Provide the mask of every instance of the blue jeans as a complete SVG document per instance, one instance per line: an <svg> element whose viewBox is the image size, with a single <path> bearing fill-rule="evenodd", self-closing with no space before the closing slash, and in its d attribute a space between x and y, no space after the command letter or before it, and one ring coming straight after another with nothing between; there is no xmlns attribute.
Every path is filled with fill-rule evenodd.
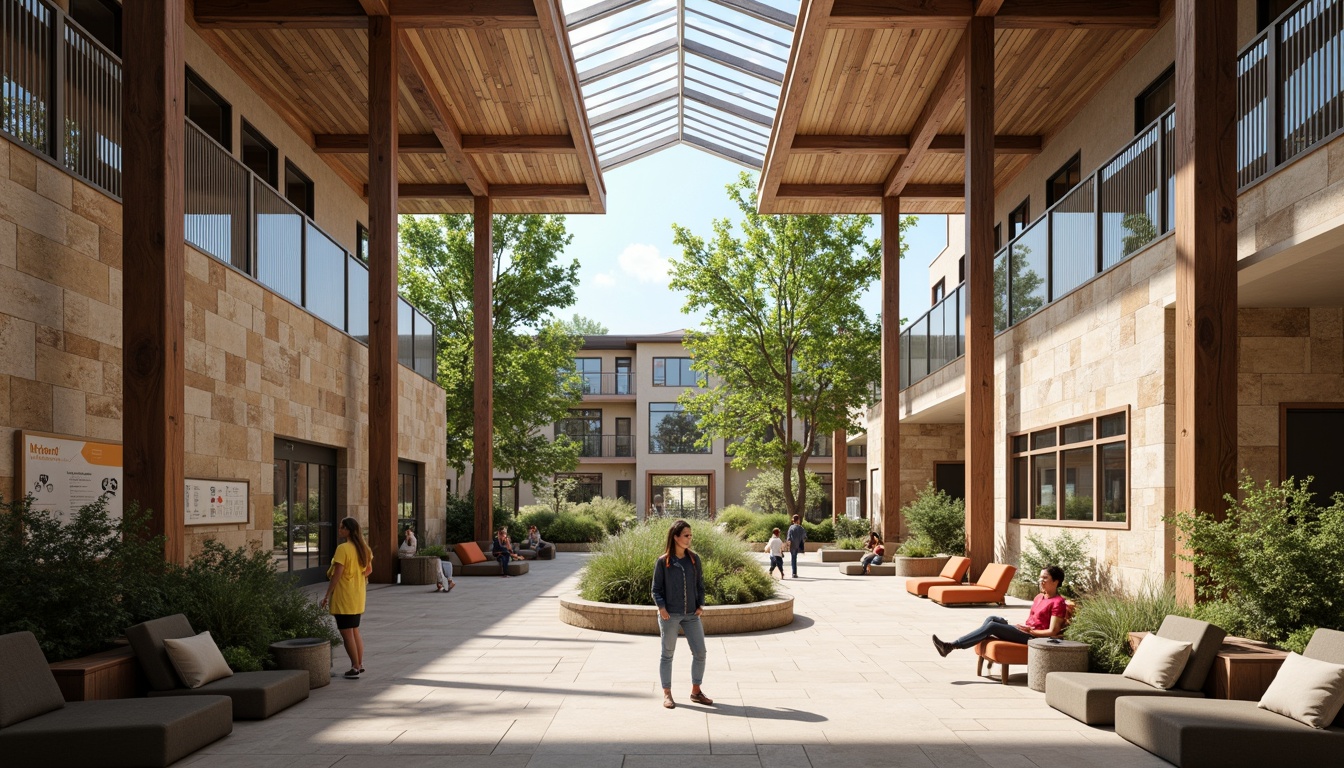
<svg viewBox="0 0 1344 768"><path fill-rule="evenodd" d="M883 556L874 553L870 553L863 556L860 561L863 569L863 574L867 575L869 565L881 565L883 561Z"/></svg>
<svg viewBox="0 0 1344 768"><path fill-rule="evenodd" d="M770 560L769 573L772 573L777 567L781 574L781 578L784 574L783 561L783 556L775 556L771 555Z"/></svg>
<svg viewBox="0 0 1344 768"><path fill-rule="evenodd" d="M791 548L790 552L792 572L792 577L797 578L798 577L797 566L798 553L797 549Z"/></svg>
<svg viewBox="0 0 1344 768"><path fill-rule="evenodd" d="M670 618L666 620L659 618L659 628L662 646L659 670L662 689L670 689L673 657L679 629L684 632L693 656L691 669L692 683L696 687L702 683L706 660L705 635L700 617L692 613L689 614L670 614Z"/></svg>
<svg viewBox="0 0 1344 768"><path fill-rule="evenodd" d="M1035 637L1019 629L1003 617L991 616L977 629L951 642L953 648L962 649L970 648L985 640L992 638L1005 641L1025 644Z"/></svg>

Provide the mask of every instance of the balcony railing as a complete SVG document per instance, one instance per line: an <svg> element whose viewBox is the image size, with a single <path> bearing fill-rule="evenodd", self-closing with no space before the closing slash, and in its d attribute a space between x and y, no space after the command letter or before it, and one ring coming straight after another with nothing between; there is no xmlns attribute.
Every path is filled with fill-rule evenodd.
<svg viewBox="0 0 1344 768"><path fill-rule="evenodd" d="M630 434L586 435L565 435L560 436L580 445L580 458L634 458L635 436Z"/></svg>
<svg viewBox="0 0 1344 768"><path fill-rule="evenodd" d="M581 379L582 395L636 395L636 374L633 370L619 372L581 373L572 374Z"/></svg>
<svg viewBox="0 0 1344 768"><path fill-rule="evenodd" d="M325 321L368 344L368 267L338 245L306 216L188 120L185 133L185 238L188 243L245 273ZM52 159L74 175L120 200L121 186L121 63L118 57L47 0L0 0L0 132L37 153ZM399 362L426 377L435 378L435 330L431 322L402 298L398 300Z"/></svg>

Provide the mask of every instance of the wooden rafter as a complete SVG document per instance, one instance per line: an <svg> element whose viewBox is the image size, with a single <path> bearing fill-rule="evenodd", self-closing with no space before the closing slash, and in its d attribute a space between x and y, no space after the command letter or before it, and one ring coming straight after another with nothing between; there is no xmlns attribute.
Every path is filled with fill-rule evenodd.
<svg viewBox="0 0 1344 768"><path fill-rule="evenodd" d="M582 101L579 79L559 0L533 0L536 16L539 22L546 53L554 76L562 92L561 100L572 140L579 151L579 164L587 187L588 197L598 211L605 211L605 188L602 180L599 162L592 140L586 110Z"/></svg>
<svg viewBox="0 0 1344 768"><path fill-rule="evenodd" d="M765 155L762 174L758 187L758 199L767 200L774 197L780 187L786 163L785 158L789 153L807 99L826 34L827 21L836 0L810 0L801 8L792 41L790 58L785 73L780 105L775 120L775 124Z"/></svg>
<svg viewBox="0 0 1344 768"><path fill-rule="evenodd" d="M868 136L834 135L795 135L792 147L793 153L822 154L904 154L910 149L910 137L906 135ZM1039 154L1043 145L1043 137L1028 135L1000 135L995 137L995 151L1000 154ZM964 151L964 136L951 134L941 134L934 137L927 151L931 153L959 153Z"/></svg>
<svg viewBox="0 0 1344 768"><path fill-rule="evenodd" d="M908 196L902 192L912 175L916 166L930 147L934 139L938 135L953 107L964 96L966 39L963 35L925 104L910 135L910 148L903 158L895 164L885 183L885 196Z"/></svg>
<svg viewBox="0 0 1344 768"><path fill-rule="evenodd" d="M495 184L490 187L490 197L496 199L580 199L589 197L587 185L583 184ZM400 183L397 189L399 198L442 199L463 199L477 197L466 184L408 183ZM367 184L362 191L368 196Z"/></svg>
<svg viewBox="0 0 1344 768"><path fill-rule="evenodd" d="M996 28L1043 28L1154 29L1159 23L1160 0L956 0L836 0L829 20L830 26L841 28L963 28L972 16L994 16Z"/></svg>
<svg viewBox="0 0 1344 768"><path fill-rule="evenodd" d="M295 29L331 28L365 29L369 16L391 16L403 27L452 27L456 26L537 27L537 16L530 0L283 0L194 0L194 21L199 26L220 29L274 28L280 27Z"/></svg>
<svg viewBox="0 0 1344 768"><path fill-rule="evenodd" d="M882 184L780 184L776 196L780 199L792 198L815 199L829 198L834 199L877 199L883 197L884 188ZM964 196L964 186L960 184L910 184L905 186L902 195L904 199L939 200L961 200Z"/></svg>
<svg viewBox="0 0 1344 768"><path fill-rule="evenodd" d="M462 150L468 153L497 154L562 154L575 152L573 138L568 135L465 135L461 136ZM318 134L313 137L313 150L319 154L362 154L368 151L368 136L364 134ZM398 141L400 154L441 154L444 150L436 134L400 134Z"/></svg>
<svg viewBox="0 0 1344 768"><path fill-rule="evenodd" d="M490 195L490 186L474 162L463 149L461 133L452 118L450 110L444 98L444 89L438 86L428 62L428 56L419 37L408 33L401 33L400 50L402 62L402 83L409 90L421 111L429 121L450 163L474 196L484 197Z"/></svg>

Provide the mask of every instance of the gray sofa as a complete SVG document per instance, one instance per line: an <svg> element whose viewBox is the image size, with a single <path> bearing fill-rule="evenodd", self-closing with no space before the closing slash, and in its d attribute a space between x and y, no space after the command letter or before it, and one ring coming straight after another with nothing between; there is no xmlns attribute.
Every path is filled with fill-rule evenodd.
<svg viewBox="0 0 1344 768"><path fill-rule="evenodd" d="M1344 755L1344 710L1339 714L1329 728L1318 730L1290 718L1258 708L1257 702L1233 700L1160 699L1148 697L1124 697L1117 702L1115 722L1116 734L1181 768L1256 768L1279 765L1323 766L1339 765ZM1303 656L1344 665L1344 632L1318 628Z"/></svg>
<svg viewBox="0 0 1344 768"><path fill-rule="evenodd" d="M150 686L149 697L216 695L228 696L233 702L233 716L237 719L264 719L309 697L309 672L301 670L280 670L237 673L194 689L184 688L164 648L164 640L191 637L196 634L183 614L177 614L135 625L127 629L126 635Z"/></svg>
<svg viewBox="0 0 1344 768"><path fill-rule="evenodd" d="M1049 705L1089 725L1107 725L1115 722L1115 701L1122 696L1172 697L1202 698L1204 684L1227 632L1206 622L1173 615L1166 617L1155 634L1164 638L1192 644L1191 654L1176 686L1167 691L1115 674L1076 672L1052 672L1046 678L1046 700Z"/></svg>
<svg viewBox="0 0 1344 768"><path fill-rule="evenodd" d="M28 631L0 636L0 657L6 661L0 671L0 761L8 768L116 768L136 766L165 767L232 732L232 703L226 696L199 696L187 701L131 699L66 703L34 635Z"/></svg>
<svg viewBox="0 0 1344 768"><path fill-rule="evenodd" d="M449 550L450 554L450 561L453 565L454 577L461 576L501 576L500 564L491 556L491 542L476 542L487 559L486 561L469 565L464 565L450 544ZM526 559L519 561L512 561L508 567L508 574L515 576L529 573L529 565L526 560L536 558L536 552L532 550L520 550L516 551Z"/></svg>

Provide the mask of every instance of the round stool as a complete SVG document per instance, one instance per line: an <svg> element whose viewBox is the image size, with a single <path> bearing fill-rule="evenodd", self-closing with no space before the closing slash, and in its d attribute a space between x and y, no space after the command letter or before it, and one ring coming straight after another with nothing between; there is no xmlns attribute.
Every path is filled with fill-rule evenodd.
<svg viewBox="0 0 1344 768"><path fill-rule="evenodd" d="M331 644L326 640L318 638L298 638L276 642L269 645L278 669L303 670L310 674L310 690L328 685L331 679Z"/></svg>
<svg viewBox="0 0 1344 768"><path fill-rule="evenodd" d="M1055 638L1034 638L1028 642L1028 687L1034 691L1045 692L1046 677L1050 672L1063 671L1086 672L1088 668L1090 646L1085 643Z"/></svg>

